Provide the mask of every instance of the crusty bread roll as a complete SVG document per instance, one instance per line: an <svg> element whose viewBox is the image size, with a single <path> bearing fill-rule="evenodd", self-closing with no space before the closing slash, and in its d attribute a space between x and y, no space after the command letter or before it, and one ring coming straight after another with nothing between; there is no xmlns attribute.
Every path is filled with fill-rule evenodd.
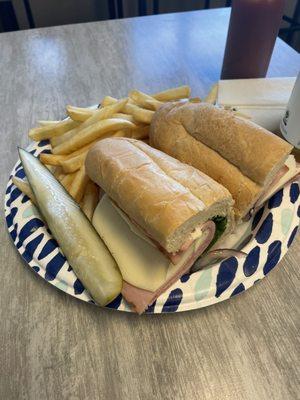
<svg viewBox="0 0 300 400"><path fill-rule="evenodd" d="M225 186L231 193L235 201L235 213L238 220L247 214L264 189L268 186L284 163L292 149L290 145L278 137L250 121L234 116L233 113L205 103L167 103L156 112L151 123L150 136L150 144L172 156L195 167Z"/></svg>
<svg viewBox="0 0 300 400"><path fill-rule="evenodd" d="M124 138L112 138L99 141L89 152L86 159L86 172L92 180L104 189L108 195L123 211L169 253L174 253L178 251L190 233L200 224L216 216L227 216L227 231L232 228L233 220L233 200L227 189L196 169L177 160L155 149L140 141Z"/></svg>

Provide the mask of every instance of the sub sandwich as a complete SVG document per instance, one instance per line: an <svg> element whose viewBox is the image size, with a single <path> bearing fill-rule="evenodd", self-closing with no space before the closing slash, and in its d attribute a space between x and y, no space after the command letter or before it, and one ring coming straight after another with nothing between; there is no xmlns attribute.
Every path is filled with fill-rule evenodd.
<svg viewBox="0 0 300 400"><path fill-rule="evenodd" d="M234 228L233 199L228 190L200 171L171 157L164 153L140 141L124 138L113 138L100 141L88 152L85 165L88 176L106 192L97 206L93 219L93 224L118 264L123 278L122 294L138 313L142 313L167 289L184 274L188 272L198 257L217 241L219 237L230 232Z"/></svg>
<svg viewBox="0 0 300 400"><path fill-rule="evenodd" d="M240 222L256 208L260 206L286 183L300 172L295 160L294 156L290 155L293 147L282 139L247 119L235 116L233 113L207 103L167 103L157 110L151 122L150 135L150 145L162 151L183 162L190 164L227 188L235 201L234 209L237 222Z"/></svg>

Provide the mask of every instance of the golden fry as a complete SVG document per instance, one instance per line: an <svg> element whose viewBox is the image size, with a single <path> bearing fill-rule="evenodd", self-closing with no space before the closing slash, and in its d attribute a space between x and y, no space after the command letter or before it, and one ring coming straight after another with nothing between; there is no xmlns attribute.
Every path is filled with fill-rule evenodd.
<svg viewBox="0 0 300 400"><path fill-rule="evenodd" d="M91 221L96 207L99 200L99 191L98 187L94 182L90 181L89 181L86 187L82 202L82 209L85 214L86 214L87 218Z"/></svg>
<svg viewBox="0 0 300 400"><path fill-rule="evenodd" d="M75 200L78 204L80 202L82 198L87 184L89 180L89 179L85 172L85 169L84 164L76 173L74 177L74 179L69 189L69 193Z"/></svg>
<svg viewBox="0 0 300 400"><path fill-rule="evenodd" d="M56 124L50 124L40 127L31 129L28 134L31 139L35 141L38 141L52 138L53 137L62 135L66 132L78 126L80 124L79 123L70 119L66 119L66 120L61 121Z"/></svg>
<svg viewBox="0 0 300 400"><path fill-rule="evenodd" d="M163 103L163 102L157 100L151 96L137 90L132 90L129 94L129 98L132 99L135 104L143 108L149 109L154 111L158 109Z"/></svg>
<svg viewBox="0 0 300 400"><path fill-rule="evenodd" d="M44 164L55 166L57 166L61 165L60 162L67 158L63 155L56 155L45 153L41 153L39 157L40 161Z"/></svg>
<svg viewBox="0 0 300 400"><path fill-rule="evenodd" d="M87 149L86 151L82 153L71 158L68 158L60 162L64 172L68 174L76 171L80 169L84 162L88 151Z"/></svg>
<svg viewBox="0 0 300 400"><path fill-rule="evenodd" d="M123 113L115 113L117 114L113 114L112 118L118 118L125 119L133 123L135 123L136 122L132 115L127 114Z"/></svg>
<svg viewBox="0 0 300 400"><path fill-rule="evenodd" d="M76 107L68 105L66 108L67 113L68 115L72 120L82 122L86 120L90 117L95 113L96 109L86 108Z"/></svg>
<svg viewBox="0 0 300 400"><path fill-rule="evenodd" d="M11 178L13 179L12 180L13 184L22 192L29 197L34 204L37 204L35 196L27 180L26 181L22 179L15 176Z"/></svg>
<svg viewBox="0 0 300 400"><path fill-rule="evenodd" d="M123 113L124 112L133 116L133 117L136 121L148 124L150 124L153 116L154 115L154 111L144 109L137 106L133 104L126 104L123 109Z"/></svg>
<svg viewBox="0 0 300 400"><path fill-rule="evenodd" d="M117 103L118 100L116 98L109 96L105 96L102 101L101 104L102 107L104 107Z"/></svg>
<svg viewBox="0 0 300 400"><path fill-rule="evenodd" d="M54 174L56 167L56 166L45 164L45 165L49 171L53 174Z"/></svg>
<svg viewBox="0 0 300 400"><path fill-rule="evenodd" d="M112 133L121 129L133 128L135 125L129 121L121 119L108 118L110 119L101 120L88 127L81 131L75 136L65 142L60 144L53 149L53 154L68 154L76 150L89 143L101 138L104 135L108 133Z"/></svg>
<svg viewBox="0 0 300 400"><path fill-rule="evenodd" d="M207 103L215 104L214 103L216 102L218 93L218 84L216 83L211 87L210 91L204 101Z"/></svg>
<svg viewBox="0 0 300 400"><path fill-rule="evenodd" d="M57 121L53 120L54 121L50 120L40 120L39 119L38 124L40 127L47 126L53 126L61 122L60 120L55 120Z"/></svg>
<svg viewBox="0 0 300 400"><path fill-rule="evenodd" d="M191 91L190 87L185 85L186 86L182 86L175 88L169 89L152 95L155 99L164 102L186 98L190 97L190 93Z"/></svg>
<svg viewBox="0 0 300 400"><path fill-rule="evenodd" d="M71 139L88 127L94 125L95 123L112 117L113 114L117 113L126 105L127 99L121 100L116 103L106 107L101 108L96 110L93 115L76 128L66 133L53 142L52 140L51 142L52 147L55 147Z"/></svg>
<svg viewBox="0 0 300 400"><path fill-rule="evenodd" d="M59 179L62 174L64 175L62 169L62 167L61 166L57 166L53 172L54 177L59 180Z"/></svg>
<svg viewBox="0 0 300 400"><path fill-rule="evenodd" d="M63 186L64 186L67 191L69 191L70 188L73 181L75 177L75 173L72 173L64 175L60 181Z"/></svg>

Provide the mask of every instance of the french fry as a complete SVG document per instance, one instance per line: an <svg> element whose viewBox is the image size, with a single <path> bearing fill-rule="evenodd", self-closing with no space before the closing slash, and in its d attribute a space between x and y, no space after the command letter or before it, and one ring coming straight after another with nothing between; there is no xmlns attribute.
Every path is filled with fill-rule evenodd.
<svg viewBox="0 0 300 400"><path fill-rule="evenodd" d="M135 139L139 139L140 140L145 139L149 137L150 126L148 125L140 127L139 127L135 129L130 130L131 132L131 137Z"/></svg>
<svg viewBox="0 0 300 400"><path fill-rule="evenodd" d="M93 125L98 122L112 117L112 115L119 112L127 103L127 99L122 100L118 101L118 102L109 106L98 109L94 112L94 114L76 128L66 133L60 137L54 143L52 140L51 145L55 147L65 142L66 142L84 130L88 127Z"/></svg>
<svg viewBox="0 0 300 400"><path fill-rule="evenodd" d="M150 124L153 116L154 115L154 111L144 109L139 107L139 106L132 104L125 104L123 108L123 112L124 112L133 116L133 117L136 121L148 124Z"/></svg>
<svg viewBox="0 0 300 400"><path fill-rule="evenodd" d="M69 189L69 193L75 200L78 204L80 202L82 198L87 184L89 180L89 179L85 172L85 169L84 164L76 173L74 177L74 179Z"/></svg>
<svg viewBox="0 0 300 400"><path fill-rule="evenodd" d="M110 136L113 137L129 137L133 136L131 134L131 130L129 129L125 129L127 130L120 130L116 132L115 132Z"/></svg>
<svg viewBox="0 0 300 400"><path fill-rule="evenodd" d="M60 120L40 120L39 119L38 124L40 127L45 126L53 126L61 122Z"/></svg>
<svg viewBox="0 0 300 400"><path fill-rule="evenodd" d="M132 115L127 114L123 113L115 113L117 114L113 114L112 118L118 118L125 119L133 123L135 123L135 120Z"/></svg>
<svg viewBox="0 0 300 400"><path fill-rule="evenodd" d="M68 115L72 120L82 122L86 120L94 114L97 110L95 109L86 108L76 107L69 105L66 108L67 113Z"/></svg>
<svg viewBox="0 0 300 400"><path fill-rule="evenodd" d="M86 187L86 188L82 201L82 209L85 214L86 214L87 218L91 221L93 216L94 211L99 200L99 193L98 186L94 183L95 182L89 181Z"/></svg>
<svg viewBox="0 0 300 400"><path fill-rule="evenodd" d="M64 186L67 191L69 190L73 181L75 177L75 173L71 173L66 175L61 179L60 183Z"/></svg>
<svg viewBox="0 0 300 400"><path fill-rule="evenodd" d="M104 107L117 103L118 100L116 98L109 96L105 96L102 101L101 104L102 107Z"/></svg>
<svg viewBox="0 0 300 400"><path fill-rule="evenodd" d="M149 109L154 111L158 109L163 103L163 102L157 100L151 96L137 90L132 90L129 94L129 98L132 99L135 104L143 108Z"/></svg>
<svg viewBox="0 0 300 400"><path fill-rule="evenodd" d="M56 166L49 165L45 164L45 165L49 171L53 174L54 174L56 167Z"/></svg>
<svg viewBox="0 0 300 400"><path fill-rule="evenodd" d="M129 128L135 127L135 125L129 121L121 119L108 118L110 119L101 120L87 127L81 131L75 136L71 138L67 141L60 144L53 149L53 154L68 154L74 151L79 149L83 146L96 140L101 138L104 135L111 132L112 133L119 130Z"/></svg>
<svg viewBox="0 0 300 400"><path fill-rule="evenodd" d="M37 204L36 199L32 190L27 180L26 181L22 179L15 176L12 179L13 184L22 192L30 198L32 202L36 205Z"/></svg>
<svg viewBox="0 0 300 400"><path fill-rule="evenodd" d="M210 91L206 97L204 101L207 103L215 104L214 103L216 102L218 93L218 84L216 83L211 87Z"/></svg>
<svg viewBox="0 0 300 400"><path fill-rule="evenodd" d="M153 94L152 97L153 97L157 100L164 102L186 98L190 97L190 94L191 90L189 86L181 86L174 88L170 89L160 92Z"/></svg>
<svg viewBox="0 0 300 400"><path fill-rule="evenodd" d="M63 155L56 155L45 153L41 153L39 157L40 161L44 164L55 166L57 166L61 165L60 162L67 158Z"/></svg>
<svg viewBox="0 0 300 400"><path fill-rule="evenodd" d="M66 160L61 161L61 165L64 172L65 173L69 174L80 169L84 162L88 151L87 149L86 151L74 157L65 159Z"/></svg>
<svg viewBox="0 0 300 400"><path fill-rule="evenodd" d="M57 166L53 172L54 177L59 180L59 178L63 173L62 168L61 166Z"/></svg>
<svg viewBox="0 0 300 400"><path fill-rule="evenodd" d="M74 121L70 119L66 119L66 120L61 121L56 124L50 124L43 126L31 129L28 134L31 139L35 141L38 141L52 138L53 137L62 135L66 132L78 126L80 124L76 121Z"/></svg>

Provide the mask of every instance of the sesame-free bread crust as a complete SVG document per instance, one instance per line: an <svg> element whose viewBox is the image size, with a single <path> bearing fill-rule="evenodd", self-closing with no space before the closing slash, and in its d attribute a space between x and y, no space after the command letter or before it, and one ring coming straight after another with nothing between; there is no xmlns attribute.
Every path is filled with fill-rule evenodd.
<svg viewBox="0 0 300 400"><path fill-rule="evenodd" d="M228 230L232 229L233 215L232 210L233 200L228 190L200 171L175 159L160 151L138 140L123 138L103 139L90 149L86 159L86 170L89 177L103 189L114 202L135 222L165 249L169 252L174 252L178 251L189 233L198 225L217 215L226 216L228 220Z"/></svg>

